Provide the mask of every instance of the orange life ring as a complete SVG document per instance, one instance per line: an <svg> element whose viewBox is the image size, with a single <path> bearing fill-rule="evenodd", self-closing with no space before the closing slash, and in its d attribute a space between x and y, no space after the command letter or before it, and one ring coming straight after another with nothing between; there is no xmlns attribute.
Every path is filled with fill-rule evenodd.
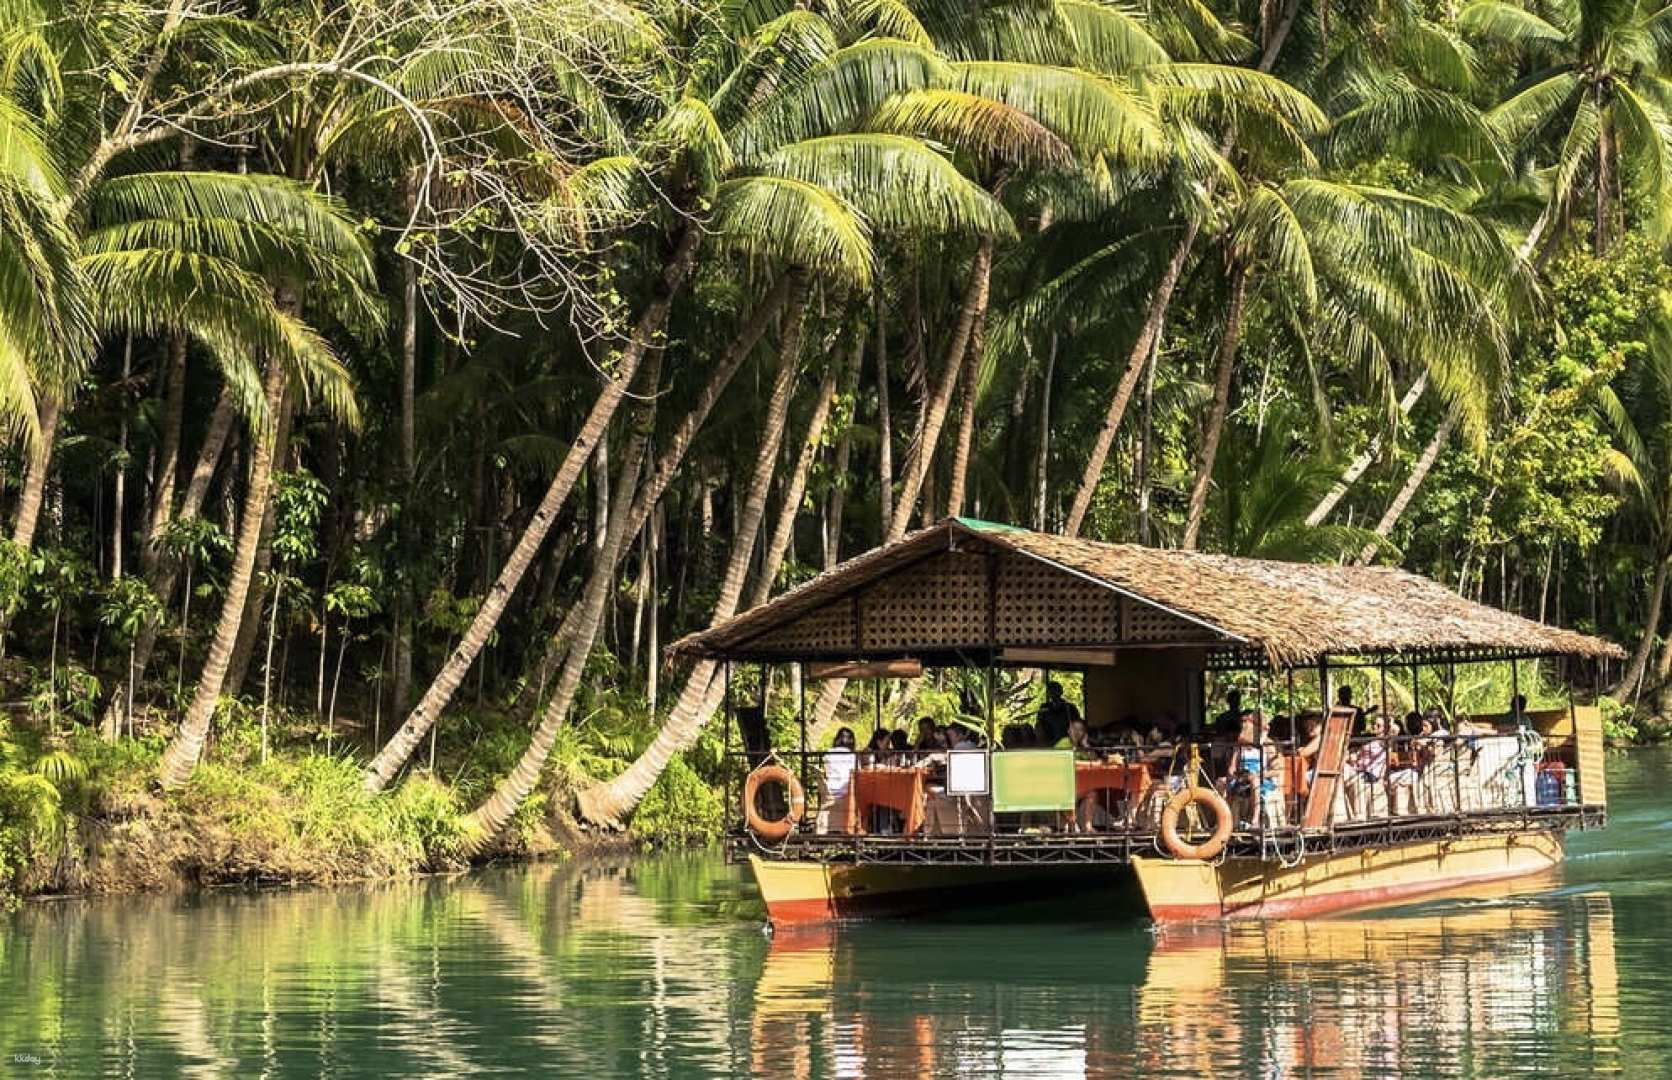
<svg viewBox="0 0 1672 1080"><path fill-rule="evenodd" d="M1205 860L1214 858L1224 849L1230 837L1234 823L1233 814L1226 800L1209 786L1182 789L1170 798L1162 814L1160 830L1161 841L1168 853L1180 860ZM1208 839L1198 844L1187 843L1179 834L1179 818L1187 806L1198 802L1206 804L1215 815L1215 830Z"/></svg>
<svg viewBox="0 0 1672 1080"><path fill-rule="evenodd" d="M749 829L762 839L770 841L781 840L788 836L803 815L805 808L805 796L803 786L790 770L779 764L765 764L752 771L746 779L742 796L745 819ZM757 805L757 796L762 786L773 783L784 784L789 796L789 806L784 816L775 820L764 818Z"/></svg>

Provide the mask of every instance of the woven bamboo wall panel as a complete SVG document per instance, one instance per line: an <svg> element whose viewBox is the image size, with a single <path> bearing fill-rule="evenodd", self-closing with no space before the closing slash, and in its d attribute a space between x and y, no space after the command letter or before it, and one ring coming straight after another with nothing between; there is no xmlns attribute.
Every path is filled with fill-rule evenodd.
<svg viewBox="0 0 1672 1080"><path fill-rule="evenodd" d="M1154 642L1201 641L1206 635L1203 629L1186 620L1162 610L1140 602L1123 599L1124 640L1132 642Z"/></svg>
<svg viewBox="0 0 1672 1080"><path fill-rule="evenodd" d="M908 649L981 643L987 640L987 590L985 558L971 552L947 552L919 563L875 585L860 598L860 630L863 649Z"/></svg>
<svg viewBox="0 0 1672 1080"><path fill-rule="evenodd" d="M785 625L776 628L759 638L755 646L768 651L788 653L800 652L834 654L854 650L853 604L847 602L837 602L823 606Z"/></svg>
<svg viewBox="0 0 1672 1080"><path fill-rule="evenodd" d="M1005 557L999 564L997 585L996 634L1000 646L1111 643L1117 640L1115 593L1034 559L1014 555Z"/></svg>

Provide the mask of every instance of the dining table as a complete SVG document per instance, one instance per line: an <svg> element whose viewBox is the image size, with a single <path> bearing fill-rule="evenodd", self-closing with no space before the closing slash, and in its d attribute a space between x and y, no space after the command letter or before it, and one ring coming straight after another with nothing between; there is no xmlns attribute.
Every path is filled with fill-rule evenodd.
<svg viewBox="0 0 1672 1080"><path fill-rule="evenodd" d="M857 769L853 776L847 816L847 831L852 834L870 830L860 826L868 824L870 813L874 808L885 807L897 811L904 818L903 833L910 836L920 830L924 822L924 797L928 768L874 766Z"/></svg>
<svg viewBox="0 0 1672 1080"><path fill-rule="evenodd" d="M1151 779L1149 768L1145 763L1101 762L1077 762L1075 770L1076 801L1096 792L1107 791L1127 797L1140 795L1147 790Z"/></svg>

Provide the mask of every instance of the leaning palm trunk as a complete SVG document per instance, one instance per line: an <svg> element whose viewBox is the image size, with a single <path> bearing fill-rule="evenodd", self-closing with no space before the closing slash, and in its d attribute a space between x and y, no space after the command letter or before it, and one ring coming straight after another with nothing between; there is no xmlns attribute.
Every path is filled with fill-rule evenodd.
<svg viewBox="0 0 1672 1080"><path fill-rule="evenodd" d="M1150 299L1145 320L1129 353L1127 365L1114 393L1088 459L1062 531L1064 535L1072 537L1078 535L1101 480L1105 463L1133 393L1150 357L1150 351L1158 336L1180 276L1192 249L1200 226L1196 221L1190 221Z"/></svg>
<svg viewBox="0 0 1672 1080"><path fill-rule="evenodd" d="M234 406L230 391L223 389L211 418L206 436L178 510L168 516L168 521L190 522L197 519L229 437L234 419ZM142 565L149 551L151 565L146 571L147 584L165 607L169 603L180 569L179 560L169 557L154 540L142 549ZM161 615L145 624L135 645L132 681L142 680L152 656L161 622ZM181 635L189 633L189 627L182 622Z"/></svg>
<svg viewBox="0 0 1672 1080"><path fill-rule="evenodd" d="M924 485L948 413L952 392L964 367L969 341L977 320L984 314L988 302L994 243L991 238L983 238L977 251L965 295L947 352L940 378L925 403L913 444L908 451L902 474L900 494L892 509L887 539L893 541L905 532Z"/></svg>
<svg viewBox="0 0 1672 1080"><path fill-rule="evenodd" d="M528 745L513 770L471 814L465 847L467 855L479 855L497 838L536 786L574 697L615 584L615 567L630 532L626 529L626 505L637 482L654 422L662 352L656 349L643 375L645 404L639 408L630 439L622 455L614 506L606 508L604 529L595 565L581 598L582 621L554 693Z"/></svg>
<svg viewBox="0 0 1672 1080"><path fill-rule="evenodd" d="M791 283L789 275L785 275L751 316L720 362L710 373L710 377L693 406L670 437L649 479L637 492L627 513L627 535L634 535L642 528L679 469L696 435L731 380L782 309L788 297ZM562 662L579 624L579 607L572 607L552 637L528 685L544 686Z"/></svg>
<svg viewBox="0 0 1672 1080"><path fill-rule="evenodd" d="M695 225L687 225L662 275L653 298L638 320L613 378L605 385L552 482L470 625L421 699L366 770L363 783L368 792L381 790L407 761L451 699L468 670L493 633L499 619L570 494L581 471L606 429L645 353L665 326L673 298L690 274L701 233Z"/></svg>
<svg viewBox="0 0 1672 1080"><path fill-rule="evenodd" d="M763 436L711 619L712 626L734 615L764 514L778 450L782 441L793 387L806 301L806 284L796 281ZM614 824L633 809L654 784L675 753L692 744L713 708L709 703L715 666L711 661L698 662L668 716L649 747L616 778L582 791L577 799L580 816L595 823Z"/></svg>
<svg viewBox="0 0 1672 1080"><path fill-rule="evenodd" d="M161 438L156 463L156 486L153 492L145 542L139 553L142 570L148 577L153 574L162 551L162 539L172 519L182 437L186 391L187 340L183 331L177 331L170 337L167 372L165 379Z"/></svg>
<svg viewBox="0 0 1672 1080"><path fill-rule="evenodd" d="M282 358L269 359L264 379L267 426L251 439L250 470L234 557L217 627L193 698L178 732L165 750L159 766L159 782L166 791L186 782L199 760L223 686L249 594L272 475L274 443L287 389L287 373Z"/></svg>
<svg viewBox="0 0 1672 1080"><path fill-rule="evenodd" d="M878 505L882 538L887 538L892 533L893 473L891 411L889 395L889 372L886 333L886 325L880 291L874 296L873 307L876 330L877 437L878 443Z"/></svg>
<svg viewBox="0 0 1672 1080"><path fill-rule="evenodd" d="M1228 410L1230 389L1241 332L1249 275L1248 270L1239 263L1231 271L1231 289L1225 325L1218 353L1213 400L1198 458L1181 546L1185 550L1196 550L1218 447Z"/></svg>
<svg viewBox="0 0 1672 1080"><path fill-rule="evenodd" d="M1377 537L1386 538L1407 507L1448 441L1457 422L1457 413L1448 413L1413 467L1412 472L1373 530ZM1364 546L1358 557L1358 564L1368 563L1377 550L1378 542L1372 541Z"/></svg>
<svg viewBox="0 0 1672 1080"><path fill-rule="evenodd" d="M1307 527L1316 527L1325 520L1348 491L1367 470L1379 453L1383 437L1379 432L1361 453L1351 462L1338 480L1309 514L1306 520ZM1413 383L1399 403L1400 420L1407 417L1425 391L1429 372L1425 369Z"/></svg>
<svg viewBox="0 0 1672 1080"><path fill-rule="evenodd" d="M1193 220L1188 226L1151 298L1144 325L1130 352L1127 367L1112 399L1078 487L1062 532L1071 537L1078 535L1102 476L1102 472L1125 411L1138 381L1148 364L1180 275L1196 238L1200 223ZM1269 28L1257 68L1263 75L1271 72L1294 26L1300 7L1299 0L1288 0L1280 12L1262 5L1262 14L1276 16L1276 23ZM1220 155L1226 158L1234 146L1234 139L1229 135L1221 142ZM1206 184L1205 199L1210 201L1219 181L1216 175Z"/></svg>
<svg viewBox="0 0 1672 1080"><path fill-rule="evenodd" d="M41 400L39 419L39 439L28 451L28 456L11 539L13 543L24 549L31 547L44 497L45 484L49 472L55 434L62 407L60 402L49 397Z"/></svg>
<svg viewBox="0 0 1672 1080"><path fill-rule="evenodd" d="M850 466L852 425L851 420L841 433L834 452L833 484L827 502L824 526L824 569L831 569L839 559L840 544ZM865 348L865 337L862 329L856 336L851 361L843 388L844 399L851 403L856 401Z"/></svg>
<svg viewBox="0 0 1672 1080"><path fill-rule="evenodd" d="M1607 694L1616 701L1622 701L1629 695L1634 694L1645 675L1647 666L1660 626L1668 578L1669 559L1664 555L1657 557L1657 564L1650 592L1643 633L1623 677Z"/></svg>
<svg viewBox="0 0 1672 1080"><path fill-rule="evenodd" d="M970 455L972 450L978 401L977 396L985 314L984 310L978 314L970 335L964 374L959 426L954 451L948 489L947 516L957 516L963 513Z"/></svg>

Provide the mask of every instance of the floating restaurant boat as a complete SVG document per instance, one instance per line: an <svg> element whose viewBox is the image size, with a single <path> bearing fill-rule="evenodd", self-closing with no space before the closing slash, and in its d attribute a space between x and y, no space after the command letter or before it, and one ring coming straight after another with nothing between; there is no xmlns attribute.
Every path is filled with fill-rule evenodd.
<svg viewBox="0 0 1672 1080"><path fill-rule="evenodd" d="M1575 698L1573 676L1623 652L1614 644L1470 602L1431 580L1393 568L1286 563L1080 540L954 517L841 564L770 602L672 644L670 653L724 664L727 803L740 811L728 830L728 853L750 864L774 926L925 909L942 910L1082 886L1115 898L1132 883L1155 922L1301 917L1397 901L1433 891L1536 874L1561 861L1565 831L1606 824L1606 786L1601 711ZM961 669L976 745L872 754L812 749L806 687L835 680L872 679L876 725L881 723L884 686L938 669ZM1007 668L1079 673L1088 735L1066 748L1031 746L1017 724L998 731L996 683ZM801 670L798 730L772 741L761 689L783 665ZM1488 664L1508 673L1500 712L1463 717L1454 706L1459 673ZM1519 685L1523 668L1540 668L1569 682L1565 706L1529 711ZM1215 736L1208 686L1235 682L1255 701ZM1378 717L1438 708L1438 723L1404 728ZM1341 686L1357 686L1372 708L1338 700Z"/></svg>

